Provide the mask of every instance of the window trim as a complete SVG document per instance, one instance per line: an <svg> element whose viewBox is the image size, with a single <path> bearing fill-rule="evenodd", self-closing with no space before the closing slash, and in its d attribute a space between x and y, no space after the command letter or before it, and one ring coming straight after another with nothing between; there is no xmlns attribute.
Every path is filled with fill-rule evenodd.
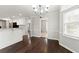
<svg viewBox="0 0 79 59"><path fill-rule="evenodd" d="M64 21L64 17L63 19L65 13L71 12L70 11L70 10L66 10L68 11L62 12L62 16L63 28L62 26L63 30L63 36L69 37L70 38L79 40L79 37L74 36L70 34L65 33L65 28L64 23L65 25ZM78 6L77 8L73 9L75 8L71 8L71 11L73 10L74 12L75 9L79 9Z"/></svg>
<svg viewBox="0 0 79 59"><path fill-rule="evenodd" d="M64 34L62 35L70 38L79 40L79 37L76 37L68 34Z"/></svg>

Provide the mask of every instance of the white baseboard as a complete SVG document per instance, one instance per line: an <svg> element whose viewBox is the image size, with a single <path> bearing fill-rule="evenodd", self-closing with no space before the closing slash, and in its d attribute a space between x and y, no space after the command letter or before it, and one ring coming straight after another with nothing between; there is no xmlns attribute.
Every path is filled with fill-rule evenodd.
<svg viewBox="0 0 79 59"><path fill-rule="evenodd" d="M30 37L40 37L42 36L37 36L33 35Z"/></svg>
<svg viewBox="0 0 79 59"><path fill-rule="evenodd" d="M59 42L60 45L69 50L74 53L79 53L75 51L63 44Z"/></svg>
<svg viewBox="0 0 79 59"><path fill-rule="evenodd" d="M49 39L48 37L48 40L58 40L56 39Z"/></svg>
<svg viewBox="0 0 79 59"><path fill-rule="evenodd" d="M60 40L57 38L49 38L47 39L54 40Z"/></svg>

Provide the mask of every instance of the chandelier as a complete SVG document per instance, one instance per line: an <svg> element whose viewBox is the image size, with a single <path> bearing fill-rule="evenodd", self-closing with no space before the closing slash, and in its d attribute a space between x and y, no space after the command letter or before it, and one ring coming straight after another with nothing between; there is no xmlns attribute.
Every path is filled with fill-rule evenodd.
<svg viewBox="0 0 79 59"><path fill-rule="evenodd" d="M49 5L33 5L32 8L33 6L33 10L35 14L40 15L40 16L45 14L49 12L48 11Z"/></svg>

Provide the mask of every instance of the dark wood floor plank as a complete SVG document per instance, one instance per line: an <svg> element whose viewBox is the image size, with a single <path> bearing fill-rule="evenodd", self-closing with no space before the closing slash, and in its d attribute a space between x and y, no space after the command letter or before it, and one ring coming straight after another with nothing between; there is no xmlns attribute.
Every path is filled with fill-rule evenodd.
<svg viewBox="0 0 79 59"><path fill-rule="evenodd" d="M28 53L70 53L72 52L63 47L58 44L60 43L56 40L52 40L48 39L48 44L46 44L46 42L44 38L38 37L32 37L30 38L31 42L31 44L28 43L29 41L26 35L24 36L23 37L23 41L22 41L10 46L0 50L1 53L25 53L23 52Z"/></svg>

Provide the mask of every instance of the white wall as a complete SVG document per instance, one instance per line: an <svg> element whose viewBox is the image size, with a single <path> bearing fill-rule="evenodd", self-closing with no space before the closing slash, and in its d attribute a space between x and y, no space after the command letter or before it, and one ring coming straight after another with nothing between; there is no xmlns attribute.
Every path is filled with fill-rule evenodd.
<svg viewBox="0 0 79 59"><path fill-rule="evenodd" d="M4 48L11 45L16 43L20 41L22 41L22 36L25 34L23 30L19 29L12 29L14 30L10 29L0 29L0 49Z"/></svg>
<svg viewBox="0 0 79 59"><path fill-rule="evenodd" d="M48 15L47 13L44 17L44 18L48 18L48 39L52 39L56 40L54 39L58 40L59 38L59 6L50 6L49 9ZM41 36L41 18L40 20L39 16L35 16L37 17L32 18L32 30L33 28L32 32L32 36L36 36L39 37Z"/></svg>
<svg viewBox="0 0 79 59"><path fill-rule="evenodd" d="M32 19L32 36L39 37L41 36L41 18L40 20L39 16L34 16Z"/></svg>
<svg viewBox="0 0 79 59"><path fill-rule="evenodd" d="M60 11L62 11L60 12L60 39L59 41L61 46L61 45L72 51L72 52L79 52L79 40L78 39L74 39L74 38L68 37L63 35L63 15L62 12L64 12L64 11L68 11L68 10L70 11L71 10L76 8L79 8L79 6L69 6L69 8L66 8L66 6L63 6L64 8L61 7L61 10ZM65 8L65 9L64 8ZM63 9L63 10L62 9Z"/></svg>
<svg viewBox="0 0 79 59"><path fill-rule="evenodd" d="M48 17L48 39L54 39L58 40L59 38L59 10L54 10L56 11L52 11L47 14L46 17Z"/></svg>

